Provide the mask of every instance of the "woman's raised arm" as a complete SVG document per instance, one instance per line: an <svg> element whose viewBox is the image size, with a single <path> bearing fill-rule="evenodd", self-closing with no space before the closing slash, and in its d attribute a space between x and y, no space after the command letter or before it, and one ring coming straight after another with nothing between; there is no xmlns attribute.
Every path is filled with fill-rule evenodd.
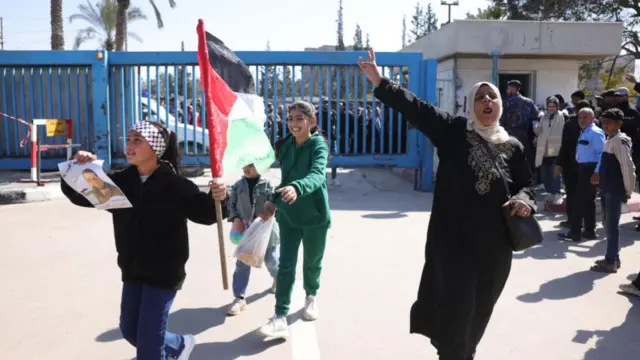
<svg viewBox="0 0 640 360"><path fill-rule="evenodd" d="M442 110L431 104L420 99L410 91L402 87L388 79L382 77L378 71L373 50L369 50L369 59L366 61L360 57L359 62L360 68L367 77L376 87L373 94L385 105L403 114L405 120L409 122L431 140L431 141L437 148L443 140L448 129L454 118L452 115Z"/></svg>

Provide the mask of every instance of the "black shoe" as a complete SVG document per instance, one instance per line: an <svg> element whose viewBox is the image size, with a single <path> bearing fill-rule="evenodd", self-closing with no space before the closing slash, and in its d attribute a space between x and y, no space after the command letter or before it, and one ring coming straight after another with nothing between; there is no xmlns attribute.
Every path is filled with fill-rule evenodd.
<svg viewBox="0 0 640 360"><path fill-rule="evenodd" d="M558 224L562 227L569 229L571 227L569 221L562 221Z"/></svg>
<svg viewBox="0 0 640 360"><path fill-rule="evenodd" d="M640 221L640 216L635 216L634 215L633 220Z"/></svg>
<svg viewBox="0 0 640 360"><path fill-rule="evenodd" d="M595 232L591 232L585 231L583 233L582 231L581 237L588 240L596 240L597 238L597 236Z"/></svg>
<svg viewBox="0 0 640 360"><path fill-rule="evenodd" d="M570 232L566 233L560 233L556 236L559 236L557 237L563 240L568 240L572 241L577 242L581 241L581 236Z"/></svg>

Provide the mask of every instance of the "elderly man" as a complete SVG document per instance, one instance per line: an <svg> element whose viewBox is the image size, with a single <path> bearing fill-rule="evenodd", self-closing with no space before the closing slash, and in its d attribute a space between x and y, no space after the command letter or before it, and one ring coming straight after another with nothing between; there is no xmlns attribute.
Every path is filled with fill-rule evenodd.
<svg viewBox="0 0 640 360"><path fill-rule="evenodd" d="M574 193L573 215L571 220L569 233L557 234L562 239L578 242L584 238L590 240L596 239L595 229L596 225L595 209L596 188L592 180L597 177L601 156L604 149L605 135L602 129L594 125L595 115L592 109L588 108L582 108L578 115L578 121L581 131L576 150L576 159L578 166L578 179ZM582 231L583 220L584 222L584 233Z"/></svg>
<svg viewBox="0 0 640 360"><path fill-rule="evenodd" d="M516 138L523 144L525 153L529 162L533 173L535 169L534 163L535 161L534 142L535 136L533 130L533 125L539 118L535 103L530 99L523 96L520 92L522 85L518 80L512 80L507 83L507 95L503 100L503 114L500 120L500 124L505 128L510 135Z"/></svg>

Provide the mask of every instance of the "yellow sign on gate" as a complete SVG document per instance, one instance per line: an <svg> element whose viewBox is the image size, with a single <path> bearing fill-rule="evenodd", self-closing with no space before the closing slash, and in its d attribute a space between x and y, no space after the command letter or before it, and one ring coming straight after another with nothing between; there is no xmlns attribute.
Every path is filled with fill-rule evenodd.
<svg viewBox="0 0 640 360"><path fill-rule="evenodd" d="M47 119L46 124L46 136L48 137L61 136L65 136L66 134L66 122L65 120L53 119Z"/></svg>

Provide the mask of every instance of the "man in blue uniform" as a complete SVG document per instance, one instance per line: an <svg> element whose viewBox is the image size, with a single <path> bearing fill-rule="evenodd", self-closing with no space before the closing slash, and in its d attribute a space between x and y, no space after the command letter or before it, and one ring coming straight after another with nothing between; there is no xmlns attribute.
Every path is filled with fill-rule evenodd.
<svg viewBox="0 0 640 360"><path fill-rule="evenodd" d="M503 114L500 120L500 123L510 135L518 139L524 147L525 154L533 172L535 171L534 140L535 138L533 128L534 121L539 121L538 112L534 102L530 99L520 94L521 84L518 80L512 80L507 83L507 95L503 100Z"/></svg>
<svg viewBox="0 0 640 360"><path fill-rule="evenodd" d="M596 187L593 183L597 183L597 175L599 168L602 153L604 149L605 137L603 130L594 124L595 115L592 109L588 108L582 108L578 115L578 120L581 130L576 150L576 160L578 164L578 180L575 192L575 204L573 207L573 215L568 233L558 234L559 238L579 242L582 238L590 240L596 239L595 229L596 225L595 210ZM584 232L581 231L583 222L584 220Z"/></svg>

